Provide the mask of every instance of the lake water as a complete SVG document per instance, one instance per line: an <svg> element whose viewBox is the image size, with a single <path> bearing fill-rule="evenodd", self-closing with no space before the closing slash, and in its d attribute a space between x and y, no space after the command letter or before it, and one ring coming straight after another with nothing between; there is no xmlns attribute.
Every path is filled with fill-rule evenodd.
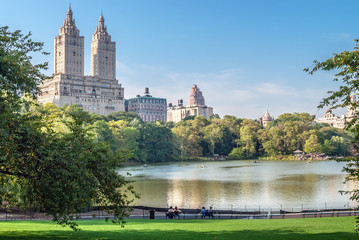
<svg viewBox="0 0 359 240"><path fill-rule="evenodd" d="M344 164L333 161L314 161L310 164L303 161L262 161L255 163L251 160L240 161L218 161L175 163L170 164L128 167L121 169L120 174L128 172L133 175L129 178L136 181L133 184L136 191L141 194L141 199L137 200L134 204L157 207L178 206L182 208L196 208L212 206L216 209L257 210L270 209L275 210L279 209L290 210L337 208L353 207L354 203L349 200L349 196L339 194L338 190L347 190L357 187L352 184L343 184L345 173L341 172Z"/></svg>

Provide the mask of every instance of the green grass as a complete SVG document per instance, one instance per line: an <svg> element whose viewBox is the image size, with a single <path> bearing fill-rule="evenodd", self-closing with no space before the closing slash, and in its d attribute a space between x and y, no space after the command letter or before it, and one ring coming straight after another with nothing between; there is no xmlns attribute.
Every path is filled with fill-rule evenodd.
<svg viewBox="0 0 359 240"><path fill-rule="evenodd" d="M268 240L273 239L304 239L308 240L315 239L358 239L358 235L353 230L355 226L355 221L354 217L338 217L334 218L289 219L267 220L162 220L130 219L124 229L117 225L100 220L90 220L78 221L82 230L78 232L60 226L50 221L22 221L0 222L0 239L124 239L128 240L135 239L169 239L173 240L178 239L182 240L189 239L214 239L218 240L245 239L264 239Z"/></svg>

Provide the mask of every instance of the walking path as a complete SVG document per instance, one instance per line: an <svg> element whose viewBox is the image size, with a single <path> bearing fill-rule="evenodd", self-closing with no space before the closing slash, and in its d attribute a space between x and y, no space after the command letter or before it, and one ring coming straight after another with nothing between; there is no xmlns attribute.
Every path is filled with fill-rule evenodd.
<svg viewBox="0 0 359 240"><path fill-rule="evenodd" d="M333 217L359 216L359 210L342 209L342 210L309 211L297 212L272 211L266 212L244 212L236 211L214 210L214 219L279 219L302 218L310 218ZM14 210L11 212L0 212L0 221L21 220L50 220L53 218L43 213L38 213L26 211L18 211ZM133 218L150 219L151 217L150 211L155 208L144 207L139 208L134 208L129 218ZM103 219L111 216L103 211L93 211L79 214L80 219ZM198 209L184 209L178 219L202 219ZM156 209L151 216L155 219L166 219L166 212L165 208Z"/></svg>

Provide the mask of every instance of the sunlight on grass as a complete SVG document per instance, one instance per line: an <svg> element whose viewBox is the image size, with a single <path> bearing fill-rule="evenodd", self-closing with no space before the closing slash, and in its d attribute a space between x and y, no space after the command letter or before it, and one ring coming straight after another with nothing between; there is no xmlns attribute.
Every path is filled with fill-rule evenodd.
<svg viewBox="0 0 359 240"><path fill-rule="evenodd" d="M353 230L355 225L354 217L343 217L339 218L322 218L300 219L260 220L162 220L130 219L124 229L120 226L100 220L87 220L79 221L81 231L75 232L66 227L62 227L50 221L24 221L0 222L0 239L109 239L178 239L182 240L187 239L356 239L357 237Z"/></svg>

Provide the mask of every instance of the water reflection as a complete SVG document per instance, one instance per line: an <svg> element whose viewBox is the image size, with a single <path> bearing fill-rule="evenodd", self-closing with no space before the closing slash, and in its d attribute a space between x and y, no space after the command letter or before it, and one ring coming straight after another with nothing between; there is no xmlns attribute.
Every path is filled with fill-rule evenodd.
<svg viewBox="0 0 359 240"><path fill-rule="evenodd" d="M227 209L232 208L236 209L255 208L294 208L338 208L348 204L350 197L339 195L338 190L347 190L355 186L342 183L345 176L341 171L343 164L330 161L315 162L308 164L304 162L284 161L265 161L256 164L249 161L240 161L216 162L204 163L204 168L199 167L199 163L188 163L150 166L145 168L141 167L129 167L123 170L132 173L135 183L133 184L137 192L141 194L142 198L136 201L137 205L164 207L171 205L194 208L213 206L218 209Z"/></svg>

